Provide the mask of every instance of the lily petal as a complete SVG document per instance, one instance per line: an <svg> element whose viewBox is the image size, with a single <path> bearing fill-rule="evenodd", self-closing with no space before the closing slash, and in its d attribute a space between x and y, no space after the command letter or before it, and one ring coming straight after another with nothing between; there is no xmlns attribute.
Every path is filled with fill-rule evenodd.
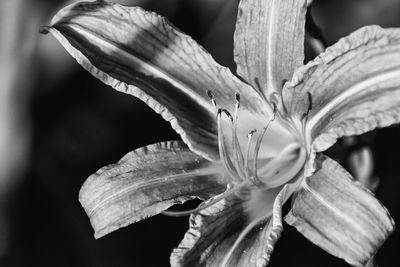
<svg viewBox="0 0 400 267"><path fill-rule="evenodd" d="M314 175L305 179L295 197L291 210L284 220L293 226L307 238L314 243L333 255L342 258L353 266L364 266L374 254L394 229L394 223L387 211L371 192L366 189L358 182L354 181L350 174L337 163L324 155L318 159L319 167Z"/></svg>
<svg viewBox="0 0 400 267"><path fill-rule="evenodd" d="M281 190L275 190L265 191L257 189L252 189L250 199L244 200L236 196L228 198L213 205L197 214L191 215L190 220L190 228L181 242L171 255L171 265L174 266L241 266L245 267L250 266L264 266L268 263L275 244L282 230L281 210L282 206L293 191L290 187L286 186ZM246 228L253 223L252 228L247 228L248 232L245 234L243 239L239 239L241 234L243 235ZM269 215L262 218L263 213Z"/></svg>
<svg viewBox="0 0 400 267"><path fill-rule="evenodd" d="M80 190L79 199L87 214L95 231L95 237L99 238L117 229L162 212L172 205L197 197L207 199L216 194L220 193L226 189L226 183L220 174L221 166L210 162L190 151L184 143L179 141L159 143L140 148L127 154L118 163L104 167L88 178Z"/></svg>
<svg viewBox="0 0 400 267"><path fill-rule="evenodd" d="M299 120L307 114L306 136L312 144L315 151L323 151L335 143L338 138L349 135L357 135L372 130L377 127L385 127L400 121L400 29L383 29L377 26L369 26L361 29L340 40L328 49L313 61L296 71L292 81L286 84L283 93L284 102L290 115Z"/></svg>
<svg viewBox="0 0 400 267"><path fill-rule="evenodd" d="M276 103L276 99L272 95L276 93L280 95L283 84L285 80L290 80L295 69L303 64L304 56L305 19L307 4L307 0L241 0L239 5L238 14L234 39L234 56L237 66L237 70L238 74L260 91L265 98L271 102Z"/></svg>
<svg viewBox="0 0 400 267"><path fill-rule="evenodd" d="M207 90L212 91L219 106L233 110L235 103L235 93L240 93L242 97L241 105L242 109L261 117L265 109L265 105L249 85L242 82L227 69L217 64L211 56L192 39L175 28L165 18L137 7L127 7L102 1L76 3L62 9L52 20L52 26L46 29L51 32L72 56L88 71L97 78L119 91L136 96L167 120L193 151L209 159L218 159L217 130L215 119L215 111L207 95Z"/></svg>

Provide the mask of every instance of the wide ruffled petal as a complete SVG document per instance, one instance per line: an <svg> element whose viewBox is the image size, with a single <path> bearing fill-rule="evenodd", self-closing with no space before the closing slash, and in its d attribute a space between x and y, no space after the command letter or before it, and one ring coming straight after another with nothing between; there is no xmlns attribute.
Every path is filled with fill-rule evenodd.
<svg viewBox="0 0 400 267"><path fill-rule="evenodd" d="M171 141L147 146L128 153L118 163L104 167L88 178L80 190L79 199L87 214L95 231L95 237L98 238L120 228L159 213L174 205L196 197L207 199L226 190L226 181L221 174L221 166L215 163L210 162L190 151L184 143L179 141Z"/></svg>
<svg viewBox="0 0 400 267"><path fill-rule="evenodd" d="M295 69L296 68L303 65L304 55L305 19L307 4L307 0L241 0L239 5L238 14L234 39L234 56L237 66L237 72L241 76L270 101L275 101L281 99L272 97L274 93L280 94L285 80L290 80Z"/></svg>
<svg viewBox="0 0 400 267"><path fill-rule="evenodd" d="M319 164L317 172L312 176L305 179L295 196L291 211L285 218L286 222L294 226L300 232L311 241L333 255L342 258L353 266L364 266L376 252L389 235L394 229L394 223L387 211L371 192L366 189L358 182L353 179L339 164L325 156L321 156L318 160Z"/></svg>
<svg viewBox="0 0 400 267"><path fill-rule="evenodd" d="M367 26L342 39L310 63L296 71L291 82L286 84L283 92L284 102L289 113L294 120L299 120L308 117L305 134L315 151L322 151L328 148L336 142L337 138L347 135L361 134L377 127L384 127L400 121L400 29L383 29L377 26Z"/></svg>
<svg viewBox="0 0 400 267"><path fill-rule="evenodd" d="M235 196L225 199L203 210L198 214L191 215L190 220L190 228L181 242L171 255L171 266L219 266L223 267L232 266L242 267L253 266L263 266L267 265L276 242L279 237L282 230L281 210L282 206L293 192L293 188L288 185L282 189L266 191L253 188L249 195L242 195L242 198ZM252 224L251 230L244 235L245 228ZM241 234L244 238L234 246Z"/></svg>
<svg viewBox="0 0 400 267"><path fill-rule="evenodd" d="M166 119L193 151L209 159L218 159L217 130L215 119L215 111L207 95L207 89L213 93L219 106L232 110L235 104L235 93L241 93L241 109L255 118L264 116L268 109L251 87L242 82L227 69L217 64L211 56L192 39L175 28L164 18L154 13L148 12L138 7L127 7L102 1L76 3L62 9L52 20L52 26L45 29L53 34L65 48L83 67L100 80L118 90L138 97Z"/></svg>

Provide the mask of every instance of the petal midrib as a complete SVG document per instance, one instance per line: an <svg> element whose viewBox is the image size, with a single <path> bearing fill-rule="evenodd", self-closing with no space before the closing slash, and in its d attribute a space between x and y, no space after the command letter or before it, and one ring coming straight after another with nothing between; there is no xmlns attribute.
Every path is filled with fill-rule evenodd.
<svg viewBox="0 0 400 267"><path fill-rule="evenodd" d="M348 99L361 92L361 91L369 86L392 79L396 77L400 77L400 68L395 68L389 72L381 73L359 82L352 86L347 90L345 90L341 93L335 97L326 105L316 112L308 121L306 127L306 131L309 135L313 129L320 120L333 109L339 104Z"/></svg>
<svg viewBox="0 0 400 267"><path fill-rule="evenodd" d="M157 184L163 183L163 181L172 179L176 180L178 179L182 179L190 177L197 176L212 175L212 173L208 173L206 167L201 169L194 169L190 171L182 171L182 173L175 174L164 176L157 178L153 179L149 182L148 180L142 179L137 183L135 183L116 192L103 199L87 212L89 217L100 207L109 200L113 198L117 197L133 190L138 191L144 187L153 186ZM204 173L201 172L204 171Z"/></svg>
<svg viewBox="0 0 400 267"><path fill-rule="evenodd" d="M367 239L370 236L368 232L366 232L364 228L355 221L348 217L341 211L337 208L328 203L319 193L314 190L309 186L308 185L304 179L303 185L302 183L303 188L316 198L316 200L317 200L330 211L332 212L342 219L347 222L347 224L351 226L360 233L362 233Z"/></svg>
<svg viewBox="0 0 400 267"><path fill-rule="evenodd" d="M147 73L157 73L158 77L163 79L172 85L197 103L211 114L214 114L214 111L210 103L204 98L192 90L190 86L179 80L175 79L172 75L168 73L156 66L150 63L135 53L134 56L132 51L128 51L123 47L113 42L86 29L82 26L77 24L69 23L65 25L88 39L92 39L96 43L101 44L102 49L106 48L111 51L115 52L118 51L121 57L125 57L136 64L140 65ZM57 25L62 25L65 23L60 23Z"/></svg>
<svg viewBox="0 0 400 267"><path fill-rule="evenodd" d="M267 44L266 44L268 48L267 53L268 75L268 79L267 77L268 85L266 86L270 87L271 92L277 91L274 85L274 83L275 79L273 71L273 65L272 58L274 58L273 53L273 43L272 39L274 34L274 22L275 1L277 0L273 0L271 4L271 8L269 18L268 25L269 23L268 31ZM269 99L269 96L266 97Z"/></svg>

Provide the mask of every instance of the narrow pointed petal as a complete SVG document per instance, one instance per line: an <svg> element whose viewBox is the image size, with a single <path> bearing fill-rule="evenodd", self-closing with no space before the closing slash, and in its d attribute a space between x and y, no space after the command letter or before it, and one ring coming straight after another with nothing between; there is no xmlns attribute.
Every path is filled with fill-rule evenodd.
<svg viewBox="0 0 400 267"><path fill-rule="evenodd" d="M342 258L353 266L365 266L389 235L394 229L394 222L383 205L376 199L372 193L363 187L350 176L339 164L325 156L318 158L319 168L313 176L306 178L296 195L290 213L285 217L285 221L293 226L307 238L314 243L333 255Z"/></svg>
<svg viewBox="0 0 400 267"><path fill-rule="evenodd" d="M221 167L204 159L190 151L184 143L178 141L153 144L133 151L124 156L118 163L104 167L88 178L80 190L79 200L90 219L96 238L103 236L117 229L162 212L172 205L197 197L207 199L214 195L222 192L226 187L225 181L221 178L220 171Z"/></svg>
<svg viewBox="0 0 400 267"><path fill-rule="evenodd" d="M281 208L293 191L292 189L286 186L281 191L277 190L265 191L256 189L252 189L250 199L244 200L236 196L228 198L190 217L190 228L181 242L171 255L171 266L219 266L223 267L232 266L244 267L251 266L266 266L269 260L275 244L282 230ZM271 214L256 223L253 227L238 244L236 248L232 248L245 228L253 222L255 222L266 214Z"/></svg>
<svg viewBox="0 0 400 267"><path fill-rule="evenodd" d="M291 116L299 120L308 112L308 120L305 133L310 142L313 142L314 151L323 151L335 143L337 139L343 136L361 134L379 127L384 127L400 122L400 29L383 29L377 26L369 26L361 29L340 40L313 61L296 71L292 81L286 84L283 94L285 104Z"/></svg>
<svg viewBox="0 0 400 267"><path fill-rule="evenodd" d="M213 93L217 102L221 107L233 110L235 93L240 93L242 97L242 108L250 113L261 114L265 111L265 107L260 98L249 86L238 79L228 69L218 65L210 55L192 39L175 28L164 18L154 13L148 12L138 7L127 7L103 1L92 1L75 3L62 9L52 20L52 25L48 29L74 58L88 71L97 78L119 91L136 96L167 120L193 151L209 159L218 159L217 132L215 121L215 111L207 95L207 89Z"/></svg>
<svg viewBox="0 0 400 267"><path fill-rule="evenodd" d="M284 80L290 80L295 69L303 64L304 56L305 20L307 0L241 0L239 6L238 15L234 39L234 55L237 66L237 73L261 92L268 101L276 101L272 95L277 92L280 96Z"/></svg>

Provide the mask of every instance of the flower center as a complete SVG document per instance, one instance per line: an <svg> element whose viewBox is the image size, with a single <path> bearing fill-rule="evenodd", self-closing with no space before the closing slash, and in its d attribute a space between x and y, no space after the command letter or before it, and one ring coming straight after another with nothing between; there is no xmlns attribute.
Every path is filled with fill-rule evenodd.
<svg viewBox="0 0 400 267"><path fill-rule="evenodd" d="M244 188L251 186L256 186L265 189L275 188L283 185L291 181L300 172L304 165L306 160L306 149L297 141L291 141L284 145L277 154L259 153L262 147L268 150L268 145L265 147L265 139L271 139L266 135L271 125L276 122L278 114L276 106L274 106L274 111L261 130L253 129L247 135L247 141L243 149L238 134L238 120L240 105L240 95L236 93L235 97L236 101L233 115L227 110L223 108L218 108L217 103L212 93L208 90L208 95L217 115L218 137L218 143L220 158L227 172L232 180L232 185L222 194L195 209L184 211L164 211L163 214L173 216L183 216L200 211L218 202L235 193L239 193ZM274 138L282 138L275 134ZM278 140L268 140L274 142Z"/></svg>
<svg viewBox="0 0 400 267"><path fill-rule="evenodd" d="M277 114L276 106L274 106L274 111L271 117L267 121L262 129L256 138L257 129L251 130L247 136L247 141L246 148L243 150L240 144L238 136L238 119L240 104L240 95L236 93L236 103L233 117L226 109L218 109L213 95L209 92L208 94L217 113L218 135L218 141L220 158L233 181L237 183L246 182L249 184L267 188L271 188L278 187L288 182L297 175L299 171L303 168L306 158L306 150L299 142L295 141L289 143L280 150L278 154L273 157L266 157L260 156L260 150L267 132L271 124L275 122ZM223 115L227 118L230 123L230 135L223 126ZM229 134L231 140L227 141Z"/></svg>

